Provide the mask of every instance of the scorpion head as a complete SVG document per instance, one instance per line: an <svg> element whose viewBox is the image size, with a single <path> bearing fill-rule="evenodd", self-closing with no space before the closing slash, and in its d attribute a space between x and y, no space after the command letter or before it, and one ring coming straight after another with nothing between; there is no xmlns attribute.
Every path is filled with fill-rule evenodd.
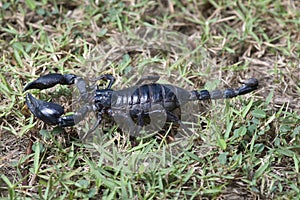
<svg viewBox="0 0 300 200"><path fill-rule="evenodd" d="M107 108L111 107L111 98L113 90L109 89L103 89L99 90L96 90L95 97L95 101L94 101L96 106L98 109Z"/></svg>

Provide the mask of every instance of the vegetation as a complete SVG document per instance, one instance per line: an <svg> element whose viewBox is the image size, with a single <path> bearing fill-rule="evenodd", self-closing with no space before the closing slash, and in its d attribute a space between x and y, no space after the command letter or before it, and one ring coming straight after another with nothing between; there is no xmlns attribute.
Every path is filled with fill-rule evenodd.
<svg viewBox="0 0 300 200"><path fill-rule="evenodd" d="M242 198L285 199L300 199L300 177L299 173L300 151L300 34L300 5L299 1L278 0L234 1L224 0L218 1L210 0L120 1L116 0L88 1L51 1L43 0L5 1L0 2L0 50L1 57L0 80L0 197L12 199L192 199L238 199ZM141 77L150 74L160 75L160 82L167 82L190 89L237 87L240 81L254 76L259 80L260 88L253 93L233 99L199 103L200 107L193 111L198 121L194 121L190 140L172 162L164 156L168 150L167 135L158 141L157 136L139 137L135 145L128 136L109 124L102 124L95 133L103 134L106 139L103 145L82 142L78 133L78 127L63 129L46 125L31 114L25 103L24 85L42 75L55 72L60 73L71 73L93 77L106 73L112 73L117 79L114 90L133 85ZM112 38L123 39L135 34L138 28L144 30L166 30L161 34L167 38L151 37L156 46L144 49L137 40L129 45L118 43L100 54L101 47ZM72 87L58 86L47 90L30 92L38 98L59 103L71 113ZM145 168L136 161L145 160L159 152L159 164ZM140 31L139 40L146 33ZM112 147L107 151L98 147ZM151 44L146 40L142 44ZM93 61L96 55L101 57Z"/></svg>

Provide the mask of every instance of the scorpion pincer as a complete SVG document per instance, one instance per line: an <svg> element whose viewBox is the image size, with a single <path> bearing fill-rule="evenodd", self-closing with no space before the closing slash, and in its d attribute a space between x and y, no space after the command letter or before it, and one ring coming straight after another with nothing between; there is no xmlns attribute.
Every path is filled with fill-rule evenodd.
<svg viewBox="0 0 300 200"><path fill-rule="evenodd" d="M171 122L181 124L180 117L176 115L173 111L179 108L186 103L190 101L217 99L231 98L252 92L258 88L258 79L251 78L244 82L243 85L236 89L214 90L209 92L208 90L196 90L190 91L171 85L154 83L141 85L128 88L122 90L114 91L111 88L116 79L111 75L107 74L101 76L96 80L105 80L109 81L108 86L102 90L98 84L91 95L91 90L82 77L72 74L47 74L30 83L25 86L24 91L31 89L46 89L54 86L58 84L63 85L70 85L75 84L79 92L80 96L85 102L78 111L71 115L64 116L64 108L56 103L48 102L36 99L29 92L26 97L26 103L31 112L39 119L50 125L57 125L61 127L66 127L73 126L84 119L89 112L95 112L97 120L93 127L87 133L94 131L104 118L116 119L114 117L123 117L125 120L129 118L134 119L136 124L141 127L145 125L150 113L161 113L163 111L166 115L166 122ZM154 105L160 105L158 107Z"/></svg>

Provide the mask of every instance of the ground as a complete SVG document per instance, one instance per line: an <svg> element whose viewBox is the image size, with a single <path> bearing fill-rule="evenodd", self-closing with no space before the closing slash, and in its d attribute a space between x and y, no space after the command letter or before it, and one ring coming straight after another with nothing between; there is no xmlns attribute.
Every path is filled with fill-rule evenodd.
<svg viewBox="0 0 300 200"><path fill-rule="evenodd" d="M243 1L238 0L206 1L174 1L170 0L160 1L135 0L119 1L42 1L0 1L0 52L1 56L0 83L0 150L0 196L12 199L89 199L175 199L300 199L299 157L300 149L300 3L296 1L281 0ZM259 82L259 88L252 93L232 99L201 102L191 109L181 111L197 117L192 123L193 134L184 148L170 160L167 153L172 143L169 136L138 137L134 145L129 137L112 124L103 124L96 132L104 135L105 141L92 144L81 141L78 131L81 127L63 129L47 125L33 116L25 104L24 85L47 73L71 73L93 77L106 73L113 74L116 78L115 91L135 84L138 79L149 74L160 76L159 82L172 84L189 89L238 88L242 81L255 76ZM58 86L47 90L29 92L40 99L55 101L71 112L72 86ZM157 153L159 164L151 165ZM111 39L116 42L111 46L104 46ZM132 35L139 36L137 40L127 39ZM141 160L151 167L140 165ZM101 57L94 61L90 60L96 56Z"/></svg>

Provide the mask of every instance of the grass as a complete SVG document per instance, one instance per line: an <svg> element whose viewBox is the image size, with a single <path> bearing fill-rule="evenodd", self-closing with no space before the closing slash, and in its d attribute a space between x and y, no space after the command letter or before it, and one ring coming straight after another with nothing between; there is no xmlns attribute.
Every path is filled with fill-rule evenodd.
<svg viewBox="0 0 300 200"><path fill-rule="evenodd" d="M299 64L300 50L300 4L296 1L226 1L145 1L97 1L67 2L25 0L27 1L3 1L0 5L0 50L1 57L0 66L0 117L0 197L11 199L178 199L238 199L242 198L285 199L300 199L299 161L300 135L300 81ZM165 144L167 136L158 142L152 137L138 137L136 146L132 145L127 136L120 133L116 127L107 125L97 130L97 135L107 130L102 143L85 143L81 141L76 128L63 129L46 125L32 116L25 103L24 85L42 75L50 72L84 74L94 77L106 73L111 73L117 78L113 89L120 89L134 84L140 77L150 74L160 75L160 83L170 83L189 89L237 87L239 80L255 77L259 79L260 89L250 94L233 99L199 103L193 110L197 118L192 122L194 134L178 154L169 154L172 144ZM98 52L112 38L129 40L135 29L141 27L155 30L161 28L167 30L157 37L151 37L142 44L153 44L152 48L141 48L141 38L131 40L130 46L114 45L106 47L104 55ZM67 112L71 112L72 87L58 86L46 91L31 90L32 94L40 99L52 100L65 106ZM99 56L96 60L91 60L94 55ZM147 163L149 168L139 163Z"/></svg>

